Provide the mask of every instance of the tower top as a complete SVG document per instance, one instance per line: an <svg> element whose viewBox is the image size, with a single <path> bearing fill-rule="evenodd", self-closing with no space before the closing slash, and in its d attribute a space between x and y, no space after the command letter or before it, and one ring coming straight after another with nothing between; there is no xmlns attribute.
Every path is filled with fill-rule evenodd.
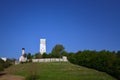
<svg viewBox="0 0 120 80"><path fill-rule="evenodd" d="M46 44L46 39L40 39L40 44Z"/></svg>
<svg viewBox="0 0 120 80"><path fill-rule="evenodd" d="M47 41L45 40L47 39L44 38L40 39L40 41Z"/></svg>

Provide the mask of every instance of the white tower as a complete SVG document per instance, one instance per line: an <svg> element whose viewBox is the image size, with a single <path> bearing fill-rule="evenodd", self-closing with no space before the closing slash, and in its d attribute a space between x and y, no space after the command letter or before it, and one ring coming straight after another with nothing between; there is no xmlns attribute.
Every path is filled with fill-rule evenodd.
<svg viewBox="0 0 120 80"><path fill-rule="evenodd" d="M40 39L40 54L43 55L41 54L46 53L46 39Z"/></svg>
<svg viewBox="0 0 120 80"><path fill-rule="evenodd" d="M22 55L26 54L25 53L25 48L22 48Z"/></svg>
<svg viewBox="0 0 120 80"><path fill-rule="evenodd" d="M26 62L27 60L27 58L25 56L25 48L22 48L22 54L19 59L19 62Z"/></svg>

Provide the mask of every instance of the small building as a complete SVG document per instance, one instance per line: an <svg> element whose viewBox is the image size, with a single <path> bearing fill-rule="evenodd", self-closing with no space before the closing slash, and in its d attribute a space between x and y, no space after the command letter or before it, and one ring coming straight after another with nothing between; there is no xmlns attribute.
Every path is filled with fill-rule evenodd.
<svg viewBox="0 0 120 80"><path fill-rule="evenodd" d="M8 59L5 57L1 57L2 60L5 61Z"/></svg>
<svg viewBox="0 0 120 80"><path fill-rule="evenodd" d="M27 60L26 56L25 55L25 48L22 48L22 54L19 59L19 62L26 62Z"/></svg>

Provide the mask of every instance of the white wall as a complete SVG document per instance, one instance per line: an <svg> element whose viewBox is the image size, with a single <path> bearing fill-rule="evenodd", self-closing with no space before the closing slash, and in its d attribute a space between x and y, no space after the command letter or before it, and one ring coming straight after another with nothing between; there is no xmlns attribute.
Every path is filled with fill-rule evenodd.
<svg viewBox="0 0 120 80"><path fill-rule="evenodd" d="M50 58L38 59L32 59L32 62L67 62L67 60L68 62L67 57L63 56L63 58Z"/></svg>

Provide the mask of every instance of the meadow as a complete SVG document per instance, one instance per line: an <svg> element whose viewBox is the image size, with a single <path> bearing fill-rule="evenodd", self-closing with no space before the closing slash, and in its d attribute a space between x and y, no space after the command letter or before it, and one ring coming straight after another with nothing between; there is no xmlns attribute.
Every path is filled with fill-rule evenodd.
<svg viewBox="0 0 120 80"><path fill-rule="evenodd" d="M49 62L47 63L29 63L14 65L6 69L5 72L8 74L17 75L24 76L25 78L29 76L30 75L36 75L36 77L39 78L35 80L116 80L116 79L107 74L103 72L98 71L93 69L91 69L84 67L72 64L68 62Z"/></svg>

